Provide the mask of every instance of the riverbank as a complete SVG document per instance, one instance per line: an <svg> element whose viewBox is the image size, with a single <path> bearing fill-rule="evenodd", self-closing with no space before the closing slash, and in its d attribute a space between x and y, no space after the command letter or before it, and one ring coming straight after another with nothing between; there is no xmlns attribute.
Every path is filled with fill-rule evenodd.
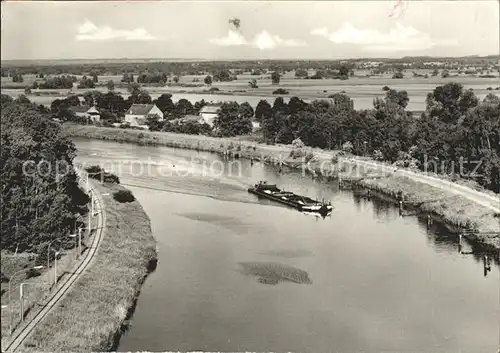
<svg viewBox="0 0 500 353"><path fill-rule="evenodd" d="M236 138L215 138L205 136L143 131L68 124L64 124L63 129L68 136L89 138L144 145L153 145L207 151L221 153L227 152L242 158L251 158L279 165L284 172L299 168L318 177L324 176L354 180L355 185L374 190L393 197L402 196L405 201L405 207L409 205L422 211L437 216L445 222L458 227L472 229L477 233L467 235L489 247L500 249L500 237L493 233L480 235L480 233L494 231L499 232L498 226L499 222L494 206L500 206L480 204L463 193L452 189L454 184L449 187L438 187L418 181L406 175L401 175L402 169L395 169L383 164L376 164L367 159L351 159L338 156L338 152L307 148L303 152L312 156L306 165L303 158L291 158L292 145L267 145ZM493 193L481 190L491 198L495 198ZM461 182L466 185L471 182ZM457 184L457 188L464 188ZM480 189L476 185L473 189Z"/></svg>
<svg viewBox="0 0 500 353"><path fill-rule="evenodd" d="M32 350L35 346L37 351L71 351L75 352L92 351L111 351L116 348L118 340L126 328L133 312L143 283L148 274L155 269L157 258L156 245L151 230L150 221L138 201L123 203L117 202L112 196L114 192L127 189L117 184L95 185L95 188L102 198L102 207L106 213L105 232L92 264L81 276L71 290L34 331L25 344L24 351Z"/></svg>

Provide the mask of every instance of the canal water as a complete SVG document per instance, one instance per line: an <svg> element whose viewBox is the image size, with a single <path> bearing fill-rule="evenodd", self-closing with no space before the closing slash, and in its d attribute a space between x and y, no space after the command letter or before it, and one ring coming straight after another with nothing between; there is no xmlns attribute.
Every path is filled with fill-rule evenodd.
<svg viewBox="0 0 500 353"><path fill-rule="evenodd" d="M459 254L458 238L438 223L428 232L424 221L415 216L399 217L397 208L381 201L368 201L348 191L341 191L333 184L323 184L297 172L280 175L270 167L248 161L230 162L215 154L159 147L145 147L101 141L74 139L78 150L77 162L100 164L119 175L122 183L131 189L149 216L159 249L158 267L145 282L129 329L120 341L118 351L197 351L410 352L495 352L499 347L500 270L496 264L485 276L480 254ZM323 219L258 199L246 189L258 180L267 180L291 191L331 201L334 206L333 214ZM465 243L463 251L470 252L471 246Z"/></svg>

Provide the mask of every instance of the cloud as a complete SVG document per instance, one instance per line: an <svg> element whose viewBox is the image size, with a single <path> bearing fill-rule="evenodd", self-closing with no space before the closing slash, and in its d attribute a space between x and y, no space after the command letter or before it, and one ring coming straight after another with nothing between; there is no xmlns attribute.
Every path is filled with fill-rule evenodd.
<svg viewBox="0 0 500 353"><path fill-rule="evenodd" d="M118 39L121 40L135 40L140 41L153 40L158 39L148 33L146 29L142 28L138 28L131 30L122 30L114 29L109 26L97 26L89 20L85 20L83 24L78 27L77 31L76 40L92 40L97 41Z"/></svg>
<svg viewBox="0 0 500 353"><path fill-rule="evenodd" d="M249 44L243 36L238 32L237 31L229 30L228 35L224 37L219 38L215 38L208 40L213 44L215 44L221 46L234 46L245 45Z"/></svg>
<svg viewBox="0 0 500 353"><path fill-rule="evenodd" d="M305 42L295 39L284 39L276 35L271 35L268 31L264 30L259 33L249 42L239 31L229 30L227 36L219 38L213 38L208 41L213 44L221 46L236 46L247 45L263 50L273 49L279 46L286 47L291 47L306 46Z"/></svg>
<svg viewBox="0 0 500 353"><path fill-rule="evenodd" d="M293 47L304 46L307 44L302 41L294 39L283 39L276 35L271 35L268 31L263 31L256 35L252 43L252 45L260 49L260 50L271 49L275 48L277 46Z"/></svg>
<svg viewBox="0 0 500 353"><path fill-rule="evenodd" d="M360 29L356 28L351 24L347 22L342 25L337 31L331 33L325 28L319 28L311 30L311 34L324 37L337 44L351 44L360 45L365 51L409 51L430 49L436 45L453 45L457 42L443 41L433 41L428 34L420 31L410 26L405 26L399 23L387 32L382 32L372 29Z"/></svg>

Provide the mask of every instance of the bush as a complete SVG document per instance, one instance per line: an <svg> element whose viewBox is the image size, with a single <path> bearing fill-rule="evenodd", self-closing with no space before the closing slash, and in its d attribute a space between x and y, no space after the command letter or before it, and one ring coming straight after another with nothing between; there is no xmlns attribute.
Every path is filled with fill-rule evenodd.
<svg viewBox="0 0 500 353"><path fill-rule="evenodd" d="M121 203L133 202L135 199L131 191L127 190L120 190L113 193L113 198L117 201Z"/></svg>
<svg viewBox="0 0 500 353"><path fill-rule="evenodd" d="M290 92L282 88L278 88L277 90L273 91L273 94L287 94Z"/></svg>
<svg viewBox="0 0 500 353"><path fill-rule="evenodd" d="M89 177L94 179L108 183L113 183L120 184L119 177L111 173L106 172L106 171L99 166L97 165L93 165L86 168L85 169L89 175Z"/></svg>
<svg viewBox="0 0 500 353"><path fill-rule="evenodd" d="M387 86L385 86L381 89L384 91L388 91L391 89Z"/></svg>
<svg viewBox="0 0 500 353"><path fill-rule="evenodd" d="M384 159L383 153L379 150L375 150L373 153L373 159L377 161L383 161Z"/></svg>
<svg viewBox="0 0 500 353"><path fill-rule="evenodd" d="M306 164L307 163L313 159L314 158L314 154L311 152L310 152L306 155L305 160Z"/></svg>
<svg viewBox="0 0 500 353"><path fill-rule="evenodd" d="M353 149L354 148L352 143L349 141L345 142L342 146L342 149L343 151L348 153L352 153Z"/></svg>
<svg viewBox="0 0 500 353"><path fill-rule="evenodd" d="M9 277L7 276L2 272L0 272L0 281L1 283L5 283L9 281Z"/></svg>
<svg viewBox="0 0 500 353"><path fill-rule="evenodd" d="M208 90L212 92L216 91L220 91L219 88L215 87L212 87Z"/></svg>
<svg viewBox="0 0 500 353"><path fill-rule="evenodd" d="M120 128L125 128L123 129L127 128L130 128L130 123L126 122L124 124L123 122L120 126Z"/></svg>
<svg viewBox="0 0 500 353"><path fill-rule="evenodd" d="M41 274L41 272L40 271L33 268L30 268L26 273L26 279L28 279L40 276Z"/></svg>

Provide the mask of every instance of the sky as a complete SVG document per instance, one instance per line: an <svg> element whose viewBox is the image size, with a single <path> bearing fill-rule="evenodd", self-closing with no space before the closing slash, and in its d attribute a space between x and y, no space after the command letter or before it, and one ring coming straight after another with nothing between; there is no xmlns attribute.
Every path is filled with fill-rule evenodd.
<svg viewBox="0 0 500 353"><path fill-rule="evenodd" d="M328 59L418 56L423 55L438 56L493 55L499 54L499 0L479 1L420 1L416 0L366 1L197 1L126 1L94 1L34 2L6 1L1 4L1 60L137 58L190 59ZM240 19L239 29L229 20L233 18Z"/></svg>

